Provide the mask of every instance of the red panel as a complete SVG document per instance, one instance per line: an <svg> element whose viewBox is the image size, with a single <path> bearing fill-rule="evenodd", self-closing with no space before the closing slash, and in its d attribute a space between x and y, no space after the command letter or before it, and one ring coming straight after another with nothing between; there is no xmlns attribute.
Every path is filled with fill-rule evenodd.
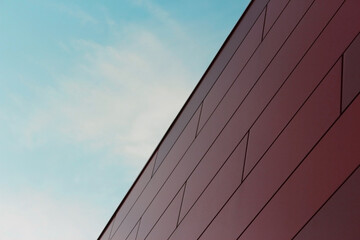
<svg viewBox="0 0 360 240"><path fill-rule="evenodd" d="M235 138L237 135L232 132L228 131L228 132L225 131L219 138L217 141L220 144L215 144L209 151L204 158L196 168L187 181L187 184L183 202L180 217L181 220L206 187L228 158L232 154L232 158L236 157L238 161L241 166L237 168L238 175L241 179L241 175L243 168L243 160L245 152L246 141L246 137L242 140L235 153L235 157L233 153L235 146L230 145L228 140L232 137ZM240 143L237 141L230 141L236 144Z"/></svg>
<svg viewBox="0 0 360 240"><path fill-rule="evenodd" d="M345 53L344 56L344 73L343 84L342 107L343 111L353 99L360 91L360 69L359 65L360 61L360 35L357 38Z"/></svg>
<svg viewBox="0 0 360 240"><path fill-rule="evenodd" d="M298 94L302 94L306 91L313 88L329 68L343 52L360 30L360 21L355 12L349 10L353 5L356 9L358 3L346 3L327 27L300 64L287 82L298 81L297 86ZM290 108L281 113L281 116L275 115L281 110L277 110L275 105L270 104L269 108L254 126L254 135L259 134L256 136L250 136L249 153L249 160L245 169L247 174L255 163L267 148L273 139L286 123L300 104L300 101L294 101L293 110ZM268 91L274 85L274 81L263 87ZM264 124L267 125L267 129L263 128ZM309 25L316 23L309 21ZM282 105L292 104L290 102ZM285 91L283 95L288 95ZM265 132L261 133L257 129ZM347 24L351 22L354 24Z"/></svg>
<svg viewBox="0 0 360 240"><path fill-rule="evenodd" d="M119 210L116 215L116 216L113 221L114 225L111 232L111 236L113 236L115 232L136 201L148 183L151 177L156 157L156 152L153 157L150 161L147 167L132 190Z"/></svg>
<svg viewBox="0 0 360 240"><path fill-rule="evenodd" d="M154 227L149 234L149 235L146 236L146 240L156 240L167 239L177 226L180 209L182 199L184 191L184 187L182 187L174 199L168 207ZM147 234L147 230L144 233L143 228L140 228L137 240L143 240L145 235ZM142 223L145 227L148 223L142 219Z"/></svg>
<svg viewBox="0 0 360 240"><path fill-rule="evenodd" d="M169 132L165 137L160 146L158 158L161 163L166 155L193 114L200 105L206 95L230 59L233 54L245 37L247 33L269 0L256 0L251 4L251 8L248 9L241 20L236 26L229 39L224 44L216 57L207 70L198 86L197 85L196 91L189 99L179 116L174 123Z"/></svg>
<svg viewBox="0 0 360 240"><path fill-rule="evenodd" d="M218 104L230 87L253 53L260 43L262 39L263 24L264 20L265 12L263 12L258 19L244 40L234 54L234 55L217 80L212 88L208 94L205 98L199 126L200 130L202 128L206 121L214 110Z"/></svg>
<svg viewBox="0 0 360 240"><path fill-rule="evenodd" d="M360 150L358 141L360 138L360 97L357 102L347 111L309 155L251 225L239 239L253 240L262 239L291 239L321 206L346 179L360 163Z"/></svg>
<svg viewBox="0 0 360 240"><path fill-rule="evenodd" d="M186 150L186 147L190 145L193 140L195 135L200 113L199 108L181 135L178 140L170 151L163 164L161 164L159 168L150 181L138 200L132 208L124 222L117 231L116 234L117 239L124 239L143 214L149 205L168 177L179 161ZM168 196L169 200L165 206L170 202L170 200L174 195ZM182 186L180 185L175 191L179 189ZM118 222L119 224L113 226L119 226L120 222ZM154 219L155 222L158 219Z"/></svg>
<svg viewBox="0 0 360 240"><path fill-rule="evenodd" d="M265 23L264 30L264 36L267 35L268 32L273 25L280 14L289 2L289 0L273 0L269 2L267 6Z"/></svg>
<svg viewBox="0 0 360 240"><path fill-rule="evenodd" d="M227 63L269 0L255 0L243 19L207 73L193 96L159 149L160 156L153 167L148 165L114 219L112 231L106 230L100 240L108 240L110 234L113 240L133 239L140 220L144 221L140 233L141 240L149 233L148 239L166 239L172 233L171 239L196 239L206 229L200 239L235 239L243 230L247 229L242 237L254 239L290 239L303 225L359 163L354 157L360 155L357 148L359 136L360 99L356 99L310 155L279 191L256 219L257 215L339 114L360 91L360 71L357 64L360 60L360 39L356 40L348 50L344 52L360 31L360 19L358 13L360 1L356 0L291 0L287 6L287 0L271 0L268 5L265 32L284 8L284 10L246 65L245 63L259 43L260 18L253 28L205 99L201 117L202 131L196 136L200 114L199 108L185 128L187 123ZM327 222L336 210L323 210L326 214L314 228L311 221L299 235L305 234L303 239L314 239L322 233L317 230L319 225L324 229L331 224L339 224L339 222ZM336 65L308 100L306 99L343 53L344 59L342 98L340 94L340 62ZM241 185L245 140L249 138L245 173L250 173ZM344 224L340 229L332 229L326 233L329 239L345 232L348 226ZM188 186L184 194L184 200L180 205L178 191L186 181ZM182 223L176 228L180 209ZM153 169L158 169L149 182ZM240 70L239 74L234 83L234 78ZM232 152L240 141L240 145Z"/></svg>
<svg viewBox="0 0 360 240"><path fill-rule="evenodd" d="M281 50L278 56L263 75L259 83L244 102L233 118L230 122L237 122L242 124L235 128L240 136L243 136L256 118L261 112L264 107L297 63L304 53L307 48L311 45L311 40L315 39L319 31L325 26L326 22L336 10L342 0L335 0L337 1L321 2L313 6L313 10L304 18L305 24L300 24L299 28L295 31L293 35ZM244 91L242 83L246 82L249 78L239 78L219 106L204 128L205 140L211 139L212 132L217 129L230 113L230 109L234 109L238 98ZM297 11L300 6L290 4L282 16L289 17L295 14L289 10ZM299 44L298 38L304 37L304 44ZM271 39L272 33L277 33L275 27L267 39ZM305 1L297 1L298 4L305 4ZM320 80L324 75L314 79ZM256 74L257 70L255 68L253 74ZM261 46L264 46L266 39L265 40ZM226 128L234 128L230 126ZM321 14L322 17L317 17ZM267 47L271 49L272 46ZM286 18L284 20L290 20ZM327 68L330 68L330 64Z"/></svg>
<svg viewBox="0 0 360 240"><path fill-rule="evenodd" d="M129 235L126 239L127 240L137 240L137 234L139 227L140 222L138 222Z"/></svg>
<svg viewBox="0 0 360 240"><path fill-rule="evenodd" d="M185 181L197 164L202 158L204 154L210 146L212 142L217 136L219 132L223 127L228 114L217 114L211 118L209 122L205 126L205 131L201 131L197 138L189 149L184 155L183 159L175 170L173 174L160 192L156 199L150 207L146 214L152 215L155 220L159 216L160 212L151 211L151 208L155 209L159 209L164 206L164 202L170 202L170 199L175 195L176 191ZM246 117L240 115L241 120L237 118L227 127L227 131L234 131L234 129L240 128L239 135L241 140L241 131L247 131L246 128L250 126L251 118L257 118L254 115L254 109L249 107L250 114L246 113ZM229 103L225 102L225 107L221 110L228 110L229 106L233 105L233 99L226 99L231 101ZM294 16L299 10L300 6L296 6L299 8L293 10L296 11L290 16ZM300 2L304 4L305 0Z"/></svg>
<svg viewBox="0 0 360 240"><path fill-rule="evenodd" d="M201 106L193 117L189 125L181 136L175 144L171 150L163 163L153 177L155 178L159 176L165 182L166 178L174 168L181 158L184 153L195 137ZM175 195L178 189L182 186L183 182L176 182L176 187L170 185L172 189L170 192L164 192L164 190L161 190L159 195L155 197L154 201L151 204L146 210L146 212L144 208L144 213L142 217L142 221L146 223L141 232L139 236L142 236L143 232L147 234L153 226L170 202ZM156 192L154 192L150 195L155 196ZM169 186L169 184L165 184L165 186Z"/></svg>
<svg viewBox="0 0 360 240"><path fill-rule="evenodd" d="M283 129L313 90L321 78L317 73L319 69L320 64L316 66L318 70L310 71L296 71L283 86L275 97L259 118L251 129L250 133L248 150L245 169L245 174L246 176L259 160L275 139ZM340 59L328 77L329 78L341 79L342 65Z"/></svg>
<svg viewBox="0 0 360 240"><path fill-rule="evenodd" d="M198 101L202 101L221 73L224 69L226 65L230 60L234 53L246 36L249 31L256 21L258 17L261 13L265 7L269 0L255 0L257 1L252 1L251 6L244 14L237 26L234 29L231 36L226 43L225 46L221 51L214 64L210 67L206 73L204 81L201 82L201 85L207 85L208 88L205 90L201 89L199 92L198 90L196 95L201 92L202 97Z"/></svg>
<svg viewBox="0 0 360 240"><path fill-rule="evenodd" d="M314 0L304 0L302 1L293 1L284 12L279 19L272 30L256 51L238 77L234 84L227 93L203 128L203 131L208 132L214 132L218 133L229 119L256 81L260 76L276 53L299 21L305 12ZM206 137L210 140L214 138ZM298 42L295 43L297 46Z"/></svg>
<svg viewBox="0 0 360 240"><path fill-rule="evenodd" d="M334 79L330 78L325 80L309 99L288 126L286 130L280 136L254 170L244 181L237 191L210 226L204 234L201 239L235 239L247 226L280 186L297 166L327 129L328 129L339 114L340 96L340 79Z"/></svg>
<svg viewBox="0 0 360 240"><path fill-rule="evenodd" d="M350 240L360 240L360 230L359 226L360 220L360 169L358 169L345 183L336 193L305 227L295 238L295 240L320 240L318 239L335 240L343 239Z"/></svg>
<svg viewBox="0 0 360 240"><path fill-rule="evenodd" d="M170 202L171 197L175 195L177 188L178 190L189 176L192 171L201 160L208 149L216 138L226 122L227 116L229 112L227 110L227 114L221 114L218 110L217 114L210 118L210 119L204 127L204 131L201 131L196 139L184 156L181 162L175 169L172 175L161 190L152 205L154 205L154 210L164 206L163 202ZM244 112L240 110L223 131L236 132L239 134L233 134L232 138L226 140L229 145L234 144L235 143L230 141L239 141L246 132L258 114L254 109L254 106L247 106ZM217 109L228 110L230 106L234 106L231 98L225 99L230 101L228 102L222 102L225 107ZM159 216L159 212L154 212L149 210L149 215L153 216L155 219ZM257 106L255 110L262 111Z"/></svg>
<svg viewBox="0 0 360 240"><path fill-rule="evenodd" d="M201 108L202 108L200 105L199 107L186 127L175 143L170 150L169 154L164 159L168 162L170 158L171 159L177 163L195 138L197 131ZM154 168L155 172L157 170L159 166L162 162L157 162L158 165ZM163 167L167 170L164 171L168 171L168 167ZM163 171L165 170L160 170Z"/></svg>
<svg viewBox="0 0 360 240"><path fill-rule="evenodd" d="M154 199L149 207L144 214L142 218L146 218L155 223L165 209L167 205L175 195L177 191L185 182L197 165L201 160L206 151L210 146L211 142L210 141L215 138L214 134L217 132L209 131L202 131L197 137L182 159L176 167L172 173L170 177L165 183ZM236 122L232 122L229 126L226 131L230 131L233 133L236 127L241 127L241 123ZM239 135L235 134L231 134L231 136L235 141L239 141L242 137ZM158 171L153 178L155 178L159 173ZM164 165L160 165L159 172L162 167ZM224 135L229 136L228 133ZM236 144L232 146L235 148ZM216 143L220 143L219 141ZM167 162L166 160L164 164Z"/></svg>
<svg viewBox="0 0 360 240"><path fill-rule="evenodd" d="M294 68L307 50L319 34L331 17L336 11L341 4L342 0L332 0L326 2L322 1L316 2L314 4L285 44L261 77L258 82L243 103L234 118L246 118L250 119L250 125L258 116L290 74L291 74ZM307 74L312 78L306 79L310 87L304 86L304 94L309 93L324 76L327 71L336 60L329 58L321 67L317 66L316 71L310 72L303 69L299 70L301 76L295 76L293 81L304 81L304 75ZM241 92L242 83L246 82L250 78L239 78L232 88L229 92L236 98L236 93ZM248 164L245 169L247 174L252 166ZM293 4L290 3L283 13L284 15ZM310 67L315 69L313 59L309 59L311 63ZM275 28L269 33L268 38L274 32ZM333 62L328 63L329 59ZM230 97L229 101L233 101ZM253 139L250 136L250 141Z"/></svg>
<svg viewBox="0 0 360 240"><path fill-rule="evenodd" d="M197 138L186 153L183 159L173 173L160 192L150 208L160 209L164 202L170 202L171 196L175 195L176 191L185 181L202 157L216 133L216 125L211 128L209 124L212 123L219 125L223 123L223 114L217 119L212 117L209 122L205 125L206 131L201 131ZM246 105L237 112L231 121L223 131L227 131L238 132L240 139L242 135L246 133L246 129L259 113L261 109L255 105ZM312 10L309 14L306 23L301 26L299 32L303 34L300 30L305 31L312 27L320 27L322 22L324 27L326 22L323 18L326 18L326 13L331 16L329 12L335 12L336 8L330 9L328 8L336 4L341 5L338 1L333 0L333 1L319 2L313 6L315 10ZM283 75L283 71L288 71L289 66L282 66L283 62L279 62L275 72L272 67L270 73L271 80L274 76L273 73L279 72ZM262 95L258 95L254 94L255 98L248 100L253 104L266 105L266 101L261 99ZM322 73L323 68L320 68L313 77L320 80L325 74L327 70ZM150 215L157 219L159 213L152 211ZM286 60L292 56L284 53L284 62L290 62ZM296 39L291 42L294 46L298 45ZM268 100L271 96L267 92ZM339 41L339 45L345 42ZM283 51L287 52L285 46ZM320 72L323 75L317 76ZM317 16L321 14L321 19ZM314 33L313 39L317 35ZM313 21L308 21L309 19L313 19ZM346 41L347 37L343 39ZM332 61L330 54L330 61ZM329 63L328 69L331 65ZM327 63L328 59L324 62ZM266 87L261 90L267 89ZM274 92L277 89L273 89ZM290 50L295 50L291 48ZM232 142L228 144L233 144Z"/></svg>
<svg viewBox="0 0 360 240"><path fill-rule="evenodd" d="M200 235L202 231L211 220L225 203L226 201L239 185L241 182L241 176L243 165L244 155L246 143L246 139L239 144L239 145L203 193L193 207L180 224L170 239L172 240L177 239L181 240L188 239L196 239ZM187 190L189 185L186 185L186 192Z"/></svg>

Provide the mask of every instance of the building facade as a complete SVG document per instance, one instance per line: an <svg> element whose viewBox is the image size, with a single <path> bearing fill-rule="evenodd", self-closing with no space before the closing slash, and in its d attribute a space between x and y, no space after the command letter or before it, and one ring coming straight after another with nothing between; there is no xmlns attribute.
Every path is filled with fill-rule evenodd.
<svg viewBox="0 0 360 240"><path fill-rule="evenodd" d="M238 22L135 182L99 237L99 240L225 240L293 239L297 240L326 239L360 239L360 96L360 0L253 0Z"/></svg>

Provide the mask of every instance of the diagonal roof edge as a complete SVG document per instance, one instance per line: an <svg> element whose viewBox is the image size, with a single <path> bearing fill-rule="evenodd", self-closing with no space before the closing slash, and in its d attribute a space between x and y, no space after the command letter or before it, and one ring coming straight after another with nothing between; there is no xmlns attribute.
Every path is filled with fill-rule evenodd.
<svg viewBox="0 0 360 240"><path fill-rule="evenodd" d="M103 235L114 219L117 213L122 206L142 175L152 159L156 154L162 145L170 135L172 133L175 126L179 121L184 112L189 108L191 102L199 91L202 85L207 81L207 77L209 73L216 65L216 64L220 64L221 57L228 57L224 66L220 66L221 70L210 85L204 96L198 104L198 106L194 107L195 111L211 88L211 87L216 81L222 70L226 65L229 60L231 59L233 54L231 56L224 56L228 50L232 52L230 53L234 53L237 48L241 43L243 39L244 39L254 23L256 18L266 5L269 0L250 0L249 4L235 25L204 73L196 86L175 118L170 126L149 158L147 162L126 194L105 226L98 238L100 240ZM239 44L231 46L231 41ZM184 124L184 127L190 119L190 118ZM235 36L236 32L239 36ZM190 113L190 117L193 115ZM251 12L256 12L254 14ZM245 17L247 18L245 22Z"/></svg>

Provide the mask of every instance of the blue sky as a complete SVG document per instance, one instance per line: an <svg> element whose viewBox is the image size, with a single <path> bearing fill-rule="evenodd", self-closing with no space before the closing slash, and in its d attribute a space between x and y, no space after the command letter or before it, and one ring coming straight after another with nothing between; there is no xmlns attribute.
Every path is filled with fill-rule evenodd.
<svg viewBox="0 0 360 240"><path fill-rule="evenodd" d="M0 3L0 239L19 240L96 239L187 98L247 5L250 0L185 0L181 1L149 0L87 1L53 0L27 0L21 1L5 0Z"/></svg>

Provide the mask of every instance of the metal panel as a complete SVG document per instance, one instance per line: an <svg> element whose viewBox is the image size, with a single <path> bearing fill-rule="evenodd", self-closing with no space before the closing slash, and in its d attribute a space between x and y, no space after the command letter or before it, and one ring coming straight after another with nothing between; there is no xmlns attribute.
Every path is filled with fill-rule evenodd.
<svg viewBox="0 0 360 240"><path fill-rule="evenodd" d="M295 240L317 240L321 239L332 240L344 239L349 240L356 240L360 239L360 230L359 226L360 220L360 170L359 167L352 175L320 210L306 225L294 239Z"/></svg>
<svg viewBox="0 0 360 240"><path fill-rule="evenodd" d="M170 238L172 240L197 239L208 224L225 203L226 201L235 190L241 182L241 174L242 170L246 143L246 139L242 141L227 161L214 178L201 196L182 221L181 223L174 233ZM223 239L222 237L217 239ZM187 191L188 185L186 189Z"/></svg>
<svg viewBox="0 0 360 240"><path fill-rule="evenodd" d="M239 239L253 240L260 239L292 239L301 228L322 205L360 164L360 149L356 143L360 136L360 101L358 101L342 117L310 154L288 180ZM339 239L349 239L340 237Z"/></svg>
<svg viewBox="0 0 360 240"><path fill-rule="evenodd" d="M259 45L262 40L262 35L265 13L264 11L259 17L244 40L236 51L234 55L217 80L207 95L204 100L203 107L199 127L201 129L219 103L231 86L235 80L237 76L244 67Z"/></svg>
<svg viewBox="0 0 360 240"><path fill-rule="evenodd" d="M250 174L244 181L237 191L214 220L201 238L202 239L214 239L219 238L221 233L223 235L222 239L235 239L244 231L279 188L321 137L332 124L339 115L340 93L340 79L328 79L328 81L324 81L309 99L295 117L273 146ZM324 106L323 102L330 103Z"/></svg>
<svg viewBox="0 0 360 240"><path fill-rule="evenodd" d="M344 69L343 84L342 107L343 111L353 99L360 91L360 69L359 65L360 61L360 36L358 36L345 53L344 56Z"/></svg>

